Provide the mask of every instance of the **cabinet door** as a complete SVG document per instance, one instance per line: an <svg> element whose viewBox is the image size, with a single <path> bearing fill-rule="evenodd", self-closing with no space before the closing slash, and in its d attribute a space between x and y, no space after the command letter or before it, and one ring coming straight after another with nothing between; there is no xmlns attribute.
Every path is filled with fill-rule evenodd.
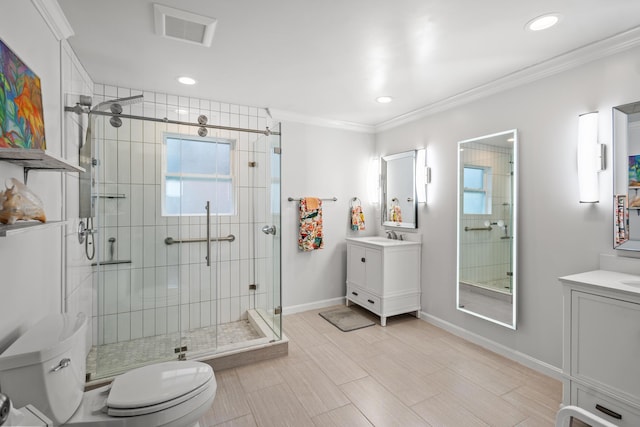
<svg viewBox="0 0 640 427"><path fill-rule="evenodd" d="M571 375L599 385L636 400L640 398L640 364L638 360L640 353L640 305L612 298L604 297L574 290L572 294L571 345Z"/></svg>
<svg viewBox="0 0 640 427"><path fill-rule="evenodd" d="M366 259L366 252L364 247L351 244L347 245L347 281L354 284L362 287L366 287L366 275L365 271Z"/></svg>
<svg viewBox="0 0 640 427"><path fill-rule="evenodd" d="M383 261L382 250L367 248L365 250L366 289L379 296L383 296Z"/></svg>

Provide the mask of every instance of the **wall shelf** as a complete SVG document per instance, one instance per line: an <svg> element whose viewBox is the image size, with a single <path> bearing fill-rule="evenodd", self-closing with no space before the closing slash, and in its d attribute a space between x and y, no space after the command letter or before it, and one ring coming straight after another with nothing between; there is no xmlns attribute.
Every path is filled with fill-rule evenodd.
<svg viewBox="0 0 640 427"><path fill-rule="evenodd" d="M51 221L44 223L37 221L19 221L14 224L9 225L7 224L0 224L0 237L5 237L17 234L26 231L38 229L48 228L60 226L64 225L68 221Z"/></svg>
<svg viewBox="0 0 640 427"><path fill-rule="evenodd" d="M34 149L4 148L0 150L0 160L12 163L24 167L24 183L27 184L29 170L45 170L69 172L85 172L83 168L74 165L56 156L49 154L44 150Z"/></svg>

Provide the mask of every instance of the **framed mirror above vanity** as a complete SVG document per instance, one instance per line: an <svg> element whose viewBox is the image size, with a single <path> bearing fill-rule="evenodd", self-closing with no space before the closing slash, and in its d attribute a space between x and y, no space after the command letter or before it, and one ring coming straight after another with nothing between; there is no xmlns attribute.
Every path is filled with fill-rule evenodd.
<svg viewBox="0 0 640 427"><path fill-rule="evenodd" d="M619 106L613 108L613 143L614 203L614 248L619 250L640 251L640 102L636 102Z"/></svg>
<svg viewBox="0 0 640 427"><path fill-rule="evenodd" d="M413 150L382 157L381 162L381 181L382 225L391 227L408 228L417 228L417 204L416 181L416 163L417 151Z"/></svg>
<svg viewBox="0 0 640 427"><path fill-rule="evenodd" d="M518 178L517 129L461 141L458 145L457 273L457 308L462 311L512 329L516 329L517 261L517 184Z"/></svg>

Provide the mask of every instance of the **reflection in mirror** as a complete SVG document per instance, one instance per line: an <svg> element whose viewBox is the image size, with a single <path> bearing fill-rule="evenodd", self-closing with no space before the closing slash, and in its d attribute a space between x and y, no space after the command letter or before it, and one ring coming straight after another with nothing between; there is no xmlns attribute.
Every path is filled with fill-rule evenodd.
<svg viewBox="0 0 640 427"><path fill-rule="evenodd" d="M613 163L614 173L614 248L622 250L640 251L640 102L613 107L613 143L614 159Z"/></svg>
<svg viewBox="0 0 640 427"><path fill-rule="evenodd" d="M516 329L516 248L517 154L517 130L511 130L482 137L459 142L458 169L458 218L457 305L460 310L510 328Z"/></svg>
<svg viewBox="0 0 640 427"><path fill-rule="evenodd" d="M382 157L381 163L382 221L382 226L388 226L404 228L417 228L417 210L415 177L416 159L416 150Z"/></svg>

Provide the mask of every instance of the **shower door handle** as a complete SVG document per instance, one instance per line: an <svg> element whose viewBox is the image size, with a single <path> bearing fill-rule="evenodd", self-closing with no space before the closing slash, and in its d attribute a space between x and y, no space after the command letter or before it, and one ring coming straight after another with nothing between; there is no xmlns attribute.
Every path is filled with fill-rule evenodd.
<svg viewBox="0 0 640 427"><path fill-rule="evenodd" d="M276 233L276 226L274 225L268 226L270 225L266 225L262 227L261 231L266 234L270 234L275 235Z"/></svg>
<svg viewBox="0 0 640 427"><path fill-rule="evenodd" d="M210 225L210 201L207 201L205 206L207 215L206 228L206 243L207 251L206 260L207 266L211 266L211 262L210 258L211 254L211 244L210 240L211 236Z"/></svg>

